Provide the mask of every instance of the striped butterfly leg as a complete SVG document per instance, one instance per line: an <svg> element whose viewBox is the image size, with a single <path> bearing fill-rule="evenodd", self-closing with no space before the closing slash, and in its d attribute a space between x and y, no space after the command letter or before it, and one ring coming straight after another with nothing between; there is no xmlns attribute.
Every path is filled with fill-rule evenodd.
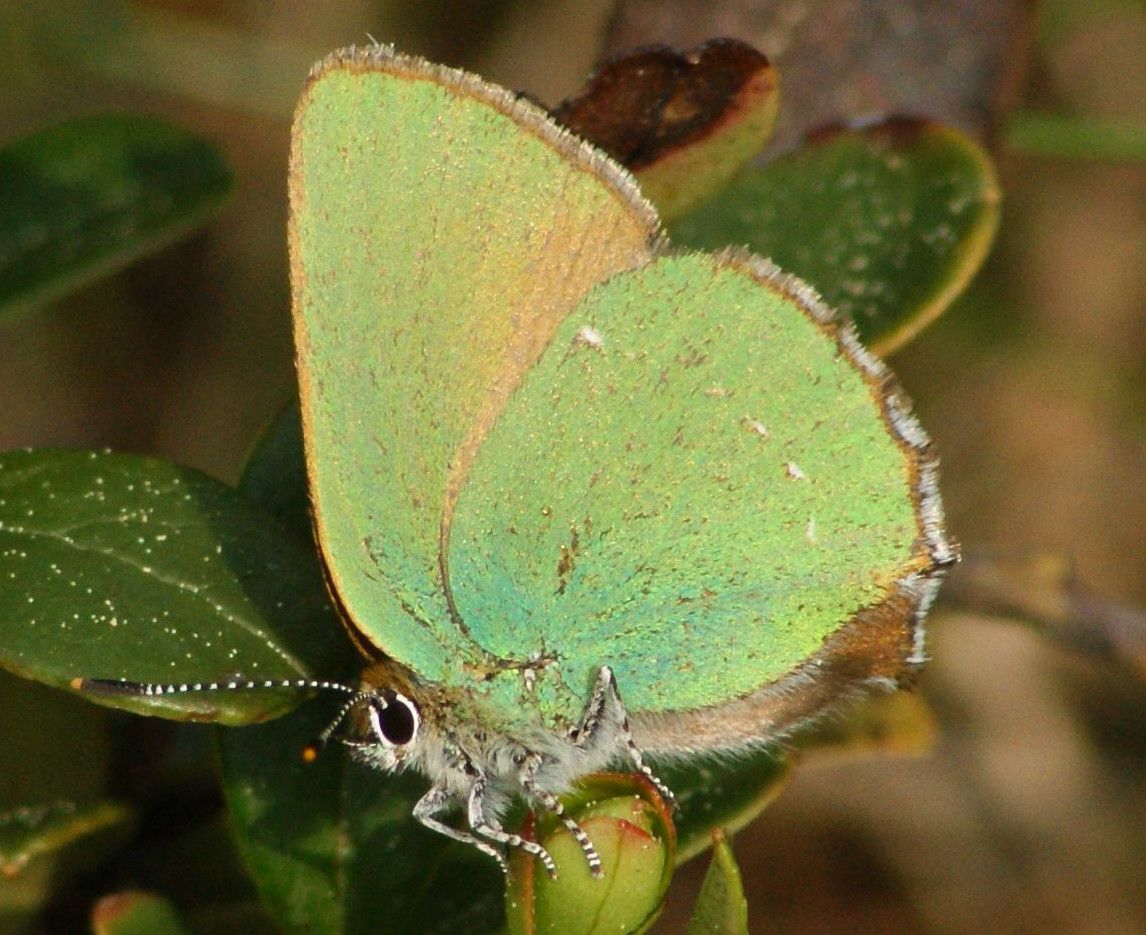
<svg viewBox="0 0 1146 935"><path fill-rule="evenodd" d="M665 783L660 779L644 761L642 754L633 739L627 713L621 698L614 673L609 666L601 666L593 691L580 723L569 732L574 744L583 749L590 749L614 736L622 743L632 764L658 791L665 801L675 808L675 796Z"/></svg>
<svg viewBox="0 0 1146 935"><path fill-rule="evenodd" d="M455 751L457 758L455 768L469 777L471 781L466 803L469 831L462 831L439 818L456 800L449 790L443 786L435 785L417 802L413 810L413 816L426 827L459 842L471 845L496 860L504 873L508 873L508 862L502 851L491 842L512 848L519 848L540 859L550 877L556 878L556 867L552 857L543 846L513 833L505 831L496 817L487 813L486 803L487 789L485 776L462 755Z"/></svg>
<svg viewBox="0 0 1146 935"><path fill-rule="evenodd" d="M459 842L472 846L496 860L503 873L508 873L508 864L505 857L500 850L476 834L460 830L441 820L438 816L449 809L455 800L444 787L434 786L423 795L414 806L413 817L427 828ZM471 802L478 787L477 783L471 791ZM474 827L475 833L480 829Z"/></svg>
<svg viewBox="0 0 1146 935"><path fill-rule="evenodd" d="M597 878L603 877L602 861L596 848L587 833L575 819L568 815L559 799L554 793L537 788L535 784L535 776L542 763L540 754L532 753L526 757L519 779L522 790L532 800L540 804L555 814L577 842L584 855L593 876Z"/></svg>
<svg viewBox="0 0 1146 935"><path fill-rule="evenodd" d="M506 832L495 817L487 815L485 809L486 784L483 777L478 777L471 788L468 799L468 820L473 833L510 847L519 848L539 859L545 867L550 878L555 880L557 876L556 865L551 855L542 845L534 841L528 840L515 833ZM499 855L503 871L507 869L505 859ZM479 846L484 851L491 846L482 842Z"/></svg>

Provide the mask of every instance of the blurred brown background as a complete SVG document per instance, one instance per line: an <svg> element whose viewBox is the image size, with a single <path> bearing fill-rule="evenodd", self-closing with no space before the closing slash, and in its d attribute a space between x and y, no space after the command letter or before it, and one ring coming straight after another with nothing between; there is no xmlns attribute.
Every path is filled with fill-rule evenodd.
<svg viewBox="0 0 1146 935"><path fill-rule="evenodd" d="M1051 0L1036 11L1027 3L794 2L551 0L444 2L213 0L9 0L0 3L0 141L70 115L125 109L162 114L217 140L237 171L235 197L208 231L36 315L0 324L0 446L103 446L162 455L234 481L256 431L292 393L284 224L288 119L309 63L337 46L378 38L482 74L553 103L576 86L604 48L660 40L689 44L710 34L754 37L781 65L788 132L817 119L883 108L938 113L994 136L1006 195L999 245L968 296L892 361L941 451L950 525L968 555L1048 552L1071 559L1082 579L1112 599L1146 606L1146 165L1048 159L1006 146L1004 106L1146 124L1146 7L1138 0ZM940 610L932 616L931 665L921 688L938 713L938 746L927 758L840 759L803 768L777 804L737 839L754 931L1146 932L1146 686L1131 673L1074 656L1012 622ZM686 911L692 896L685 885L670 911ZM819 93L846 69L833 98Z"/></svg>

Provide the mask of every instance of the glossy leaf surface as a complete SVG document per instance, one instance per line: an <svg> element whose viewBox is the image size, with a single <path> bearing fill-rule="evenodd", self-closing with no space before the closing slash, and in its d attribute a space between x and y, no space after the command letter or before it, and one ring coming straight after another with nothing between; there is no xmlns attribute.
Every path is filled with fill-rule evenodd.
<svg viewBox="0 0 1146 935"><path fill-rule="evenodd" d="M1000 190L990 159L976 143L957 131L922 121L894 120L861 129L824 131L797 149L766 164L746 170L714 198L670 227L676 243L707 250L730 244L746 245L808 281L838 313L852 320L868 345L885 354L900 346L945 309L979 268L992 242L998 225Z"/></svg>
<svg viewBox="0 0 1146 935"><path fill-rule="evenodd" d="M265 903L286 932L325 934L494 932L501 926L503 881L496 864L474 848L455 843L417 823L411 815L414 804L427 788L426 779L413 772L395 778L350 762L336 744L321 752L315 763L304 763L300 752L329 724L338 705L318 698L292 714L269 724L218 732L226 793L240 850Z"/></svg>
<svg viewBox="0 0 1146 935"><path fill-rule="evenodd" d="M179 683L243 678L289 678L319 671L345 647L309 550L233 490L201 474L155 460L106 452L8 452L0 457L0 569L6 584L0 595L0 662L12 671L62 688L78 677ZM99 695L92 699L133 710L179 718L241 723L264 719L297 703L295 695L271 692L201 692L151 698Z"/></svg>

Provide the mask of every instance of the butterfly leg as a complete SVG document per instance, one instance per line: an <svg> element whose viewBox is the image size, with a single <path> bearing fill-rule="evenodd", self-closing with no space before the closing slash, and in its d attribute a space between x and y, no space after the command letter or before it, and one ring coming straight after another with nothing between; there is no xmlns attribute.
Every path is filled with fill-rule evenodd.
<svg viewBox="0 0 1146 935"><path fill-rule="evenodd" d="M558 817L580 846L593 876L599 878L603 876L602 862L598 852L587 834L577 821L567 814L562 804L556 795L549 791L538 789L535 784L535 776L542 763L540 755L534 753L527 756L519 776L520 785L526 795L550 810Z"/></svg>
<svg viewBox="0 0 1146 935"><path fill-rule="evenodd" d="M552 857L544 847L536 842L527 840L516 834L504 831L495 818L485 816L485 781L479 777L474 782L470 790L468 802L468 821L474 833L511 847L520 848L541 860L551 878L556 879L557 875L555 864ZM479 848L494 850L487 844L478 844ZM503 869L506 865L502 859Z"/></svg>
<svg viewBox="0 0 1146 935"><path fill-rule="evenodd" d="M495 847L473 834L458 830L436 817L451 806L452 800L446 789L435 786L426 792L414 806L413 816L426 827L459 842L474 846L496 860L504 873L508 873L508 865L504 855Z"/></svg>
<svg viewBox="0 0 1146 935"><path fill-rule="evenodd" d="M615 735L625 747L629 758L637 770L650 782L670 805L675 805L675 798L672 792L644 761L641 753L633 739L627 714L619 692L614 673L609 666L601 666L593 692L579 725L570 732L576 746L587 749L605 740L615 731Z"/></svg>

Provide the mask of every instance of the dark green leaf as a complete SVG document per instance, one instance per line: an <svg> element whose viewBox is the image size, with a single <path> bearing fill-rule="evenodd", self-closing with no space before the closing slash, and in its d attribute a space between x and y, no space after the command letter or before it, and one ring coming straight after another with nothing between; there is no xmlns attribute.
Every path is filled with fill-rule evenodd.
<svg viewBox="0 0 1146 935"><path fill-rule="evenodd" d="M298 402L295 400L283 408L265 428L257 440L249 457L239 484L241 492L309 540L312 535L301 420Z"/></svg>
<svg viewBox="0 0 1146 935"><path fill-rule="evenodd" d="M717 761L713 757L678 763L659 769L658 775L676 795L677 865L702 852L711 844L711 832L719 827L733 832L749 823L775 798L787 780L791 764L789 757L778 749L769 748L745 756Z"/></svg>
<svg viewBox="0 0 1146 935"><path fill-rule="evenodd" d="M731 848L721 833L715 833L712 858L688 928L688 935L748 935L747 907L738 866Z"/></svg>
<svg viewBox="0 0 1146 935"><path fill-rule="evenodd" d="M153 894L140 892L124 892L105 897L94 907L92 915L92 928L94 935L182 935L187 931L181 922L173 906L166 900Z"/></svg>
<svg viewBox="0 0 1146 935"><path fill-rule="evenodd" d="M241 902L213 902L204 908L187 911L187 925L193 932L214 935L282 935L282 930L272 919L263 904L253 895L250 900Z"/></svg>
<svg viewBox="0 0 1146 935"><path fill-rule="evenodd" d="M706 249L745 244L811 284L834 309L854 321L866 343L879 353L891 353L942 312L963 289L985 259L998 224L1000 191L991 160L977 144L957 131L924 121L894 120L863 129L829 131L816 136L799 149L768 164L747 170L711 201L669 228L677 244Z"/></svg>
<svg viewBox="0 0 1146 935"><path fill-rule="evenodd" d="M0 665L51 685L66 686L76 677L171 682L222 680L237 674L245 678L286 678L317 673L329 675L346 650L346 641L329 607L312 552L239 493L199 473L155 460L105 452L6 452L0 460ZM176 718L245 723L277 714L297 701L295 694L276 692L211 692L149 698L102 697L97 700L125 708Z"/></svg>
<svg viewBox="0 0 1146 935"><path fill-rule="evenodd" d="M219 207L230 186L231 174L212 145L198 136L155 119L137 116L84 118L51 127L0 148L0 315L49 301L169 243L199 226Z"/></svg>
<svg viewBox="0 0 1146 935"><path fill-rule="evenodd" d="M1146 164L1146 123L1119 122L1091 117L1020 111L1013 116L1006 130L1006 143L1010 148L1032 155L1050 158Z"/></svg>
<svg viewBox="0 0 1146 935"><path fill-rule="evenodd" d="M77 874L96 865L123 840L132 824L132 816L123 806L105 802L81 805L67 800L56 803L9 809L0 813L0 931L17 931L33 912Z"/></svg>
<svg viewBox="0 0 1146 935"><path fill-rule="evenodd" d="M81 839L113 829L124 830L131 822L130 814L123 806L107 803L80 806L72 802L59 802L51 804L10 809L0 813L0 874L9 878L18 877L35 860L49 854L57 853Z"/></svg>
<svg viewBox="0 0 1146 935"><path fill-rule="evenodd" d="M495 863L472 847L455 843L415 822L411 814L415 802L428 788L427 780L416 774L386 775L349 762L341 748L326 749L313 764L304 763L299 753L331 721L336 707L327 699L316 699L290 716L266 725L218 731L225 786L239 847L265 903L286 931L324 935L363 933L481 933L497 931L501 925L503 879Z"/></svg>

